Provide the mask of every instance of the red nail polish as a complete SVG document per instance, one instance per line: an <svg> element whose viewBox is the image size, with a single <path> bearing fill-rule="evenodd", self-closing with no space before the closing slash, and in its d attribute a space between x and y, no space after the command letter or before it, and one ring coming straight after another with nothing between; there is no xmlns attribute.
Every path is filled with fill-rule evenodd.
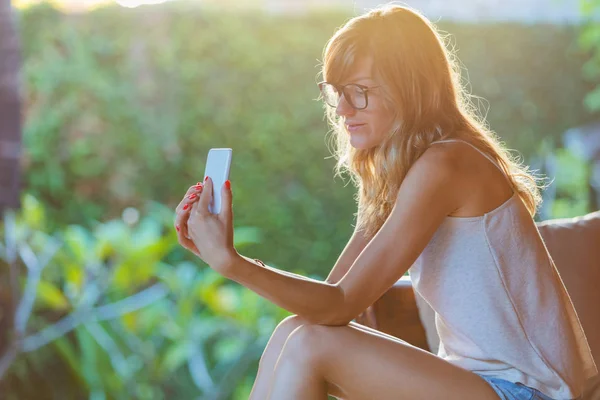
<svg viewBox="0 0 600 400"><path fill-rule="evenodd" d="M207 175L204 180L206 182L207 181L209 177Z"/></svg>
<svg viewBox="0 0 600 400"><path fill-rule="evenodd" d="M203 185L202 184L198 184L193 187L197 190L201 190L203 187Z"/></svg>
<svg viewBox="0 0 600 400"><path fill-rule="evenodd" d="M189 199L193 199L197 197L197 195L196 194L192 194L188 196Z"/></svg>
<svg viewBox="0 0 600 400"><path fill-rule="evenodd" d="M202 182L197 182L196 186L202 186Z"/></svg>
<svg viewBox="0 0 600 400"><path fill-rule="evenodd" d="M185 204L183 208L183 210L187 210L189 208L189 204Z"/></svg>
<svg viewBox="0 0 600 400"><path fill-rule="evenodd" d="M226 188L229 190L230 190L231 186L230 180L226 180L225 183Z"/></svg>
<svg viewBox="0 0 600 400"><path fill-rule="evenodd" d="M176 229L179 233L180 229L180 228L177 224Z"/></svg>

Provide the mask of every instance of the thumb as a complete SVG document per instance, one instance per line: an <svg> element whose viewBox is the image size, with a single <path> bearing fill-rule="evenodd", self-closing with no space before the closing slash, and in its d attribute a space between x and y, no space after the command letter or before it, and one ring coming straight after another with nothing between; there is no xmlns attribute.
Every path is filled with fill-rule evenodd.
<svg viewBox="0 0 600 400"><path fill-rule="evenodd" d="M232 220L233 216L232 205L232 197L231 184L229 179L223 185L221 189L222 206L220 215L224 221Z"/></svg>

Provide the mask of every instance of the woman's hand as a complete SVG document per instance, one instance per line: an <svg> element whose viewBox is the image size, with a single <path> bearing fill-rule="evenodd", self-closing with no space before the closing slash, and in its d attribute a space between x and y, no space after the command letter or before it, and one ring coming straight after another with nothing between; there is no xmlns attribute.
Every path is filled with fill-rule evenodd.
<svg viewBox="0 0 600 400"><path fill-rule="evenodd" d="M208 177L200 191L199 199L191 198L192 202L189 208L181 211L187 213L190 209L187 221L187 239L184 235L183 223L184 213L179 213L178 218L179 231L178 235L181 244L195 253L212 268L223 275L227 275L236 256L239 256L233 245L233 223L232 196L229 180L221 187L222 208L219 214L215 215L208 210L208 206L213 196L213 182Z"/></svg>
<svg viewBox="0 0 600 400"><path fill-rule="evenodd" d="M188 234L188 220L193 204L199 200L203 187L202 183L198 182L195 186L190 187L182 200L176 208L176 213L175 226L177 233L179 243L185 248L193 253L200 258L200 253L193 241L190 238Z"/></svg>

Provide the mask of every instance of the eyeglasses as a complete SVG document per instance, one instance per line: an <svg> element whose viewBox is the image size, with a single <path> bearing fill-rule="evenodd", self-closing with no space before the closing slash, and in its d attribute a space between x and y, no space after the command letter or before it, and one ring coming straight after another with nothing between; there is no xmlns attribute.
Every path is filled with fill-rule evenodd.
<svg viewBox="0 0 600 400"><path fill-rule="evenodd" d="M356 84L352 83L344 85L338 85L324 81L318 83L322 98L327 105L335 108L338 106L340 99L340 93L342 93L344 97L351 107L357 110L365 109L368 105L368 92L372 89L379 87L379 86L368 87L364 85Z"/></svg>

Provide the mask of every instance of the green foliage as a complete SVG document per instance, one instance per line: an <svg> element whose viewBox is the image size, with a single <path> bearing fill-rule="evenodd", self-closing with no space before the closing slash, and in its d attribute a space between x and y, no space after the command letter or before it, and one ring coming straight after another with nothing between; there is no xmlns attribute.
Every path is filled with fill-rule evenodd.
<svg viewBox="0 0 600 400"><path fill-rule="evenodd" d="M132 206L144 212L148 198L174 208L188 187L202 178L206 156L210 147L233 147L232 171L236 226L257 226L263 231L263 242L248 249L250 256L267 259L275 266L325 277L351 233L356 206L352 198L355 192L349 182L333 178L334 161L327 150L325 122L315 83L323 46L332 33L349 15L338 13L275 17L258 13L230 14L196 8L182 1L161 6L131 10L111 6L85 15L63 15L46 6L32 8L20 14L23 40L26 117L24 140L27 190L48 204L50 222L56 226L76 223L87 227L92 221L118 217L124 208ZM458 55L467 69L472 92L490 102L481 104L491 126L509 146L522 152L527 160L537 153L541 137L557 143L565 129L585 123L588 116L580 105L589 86L579 77L585 54L573 46L577 32L576 27L528 26L513 24L480 25L440 23L440 27L454 35Z"/></svg>
<svg viewBox="0 0 600 400"><path fill-rule="evenodd" d="M166 399L191 398L247 399L253 381L257 359L274 327L288 313L193 261L177 244L172 227L174 209L188 187L202 178L206 156L210 147L230 147L234 149L231 177L234 196L236 248L248 256L261 258L272 265L318 278L326 276L351 233L355 208L353 187L332 177L334 163L325 144L327 130L315 83L324 43L349 16L341 13L275 16L251 12L232 14L191 7L188 2L129 10L112 6L83 15L64 15L45 5L20 12L24 65L23 72L25 113L24 156L26 193L15 231L18 244L41 256L52 243L61 243L35 286L33 313L28 326L28 337L84 310L93 317L36 349L31 339L29 351L19 355L2 384L16 398ZM582 67L593 78L597 67L585 63L598 33L594 27L582 36L583 50L574 46L579 27L529 26L514 24L481 25L442 23L438 26L452 34L472 93L483 98L480 110L509 147L521 151L526 162L544 149L557 147L563 131L592 119L580 105L593 86L579 77ZM554 202L556 216L586 208L581 201L586 167L567 153L558 154L561 170L559 195L571 202ZM106 311L123 310L123 299L142 301L141 306L106 318ZM8 275L6 256L0 265L3 278Z"/></svg>
<svg viewBox="0 0 600 400"><path fill-rule="evenodd" d="M555 153L556 165L556 175L554 178L554 183L558 191L557 198L552 205L552 214L553 218L563 218L579 216L589 212L588 183L590 175L590 169L588 165L574 154L565 149L558 149Z"/></svg>
<svg viewBox="0 0 600 400"><path fill-rule="evenodd" d="M593 90L588 93L585 99L585 105L591 111L596 112L600 111L600 25L599 21L600 15L600 0L580 0L581 8L583 14L589 17L588 21L584 24L579 39L579 43L582 48L589 52L590 56L583 67L583 73L584 77L595 85Z"/></svg>
<svg viewBox="0 0 600 400"><path fill-rule="evenodd" d="M21 260L27 265L28 274L24 281L23 299L35 300L21 352L3 380L6 392L19 399L45 399L59 393L66 393L60 398L76 398L78 392L89 393L91 398L114 399L221 398L231 398L237 389L237 399L247 398L246 384L276 323L290 314L206 267L181 257L186 255L177 242L171 219L172 211L155 204L152 212L135 223L116 219L96 224L91 230L74 224L54 233L44 230L47 215L41 204L32 196L24 196L22 212L16 216L15 226L7 222L0 243L0 263L2 275L7 276L10 243L15 243L19 253L28 256ZM61 377L48 384L48 388L27 384L39 370L51 369ZM41 278L30 298L26 289L39 269ZM236 248L242 249L254 240L253 235L245 235L247 242L236 235ZM48 246L59 242L58 251L48 258ZM43 259L49 259L48 265L43 266Z"/></svg>

